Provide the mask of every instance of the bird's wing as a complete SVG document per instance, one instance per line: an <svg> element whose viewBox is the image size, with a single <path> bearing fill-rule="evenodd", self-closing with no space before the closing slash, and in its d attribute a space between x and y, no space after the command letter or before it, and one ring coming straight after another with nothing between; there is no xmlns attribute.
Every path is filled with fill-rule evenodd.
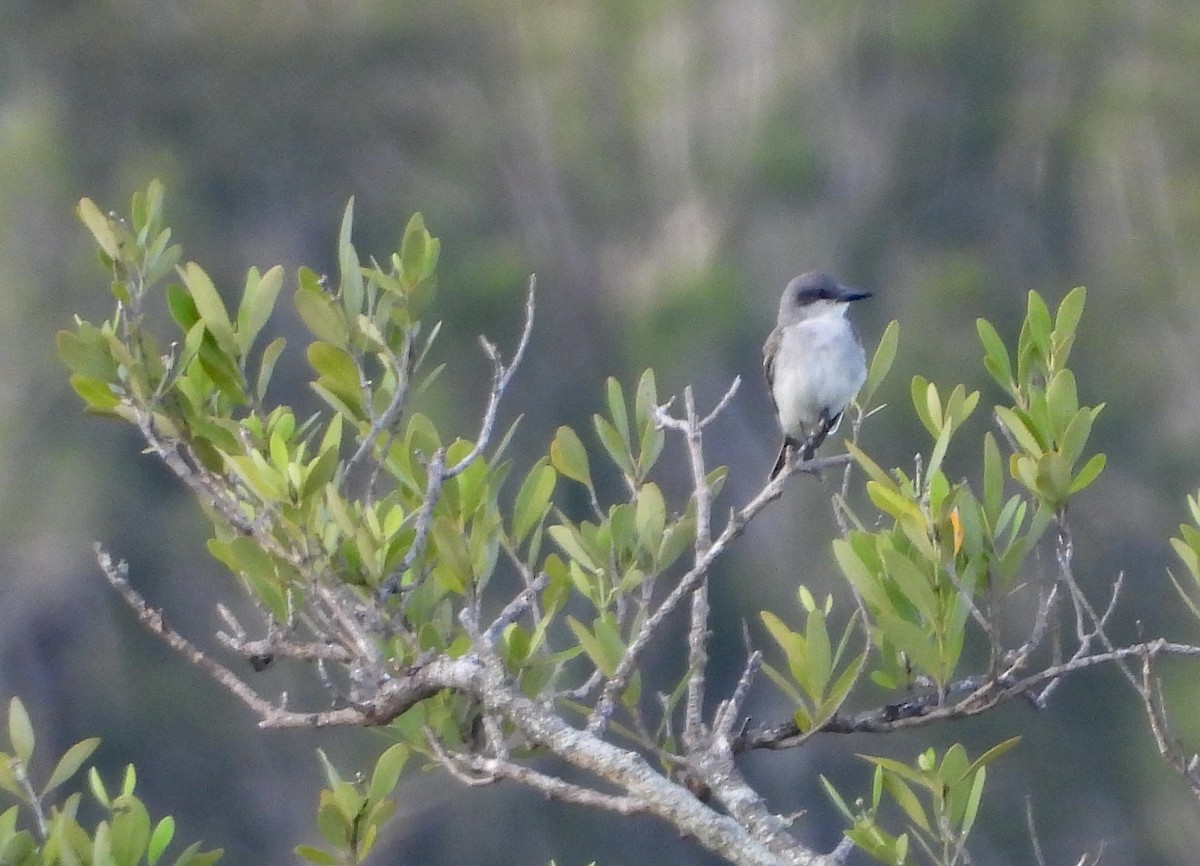
<svg viewBox="0 0 1200 866"><path fill-rule="evenodd" d="M775 375L775 364L781 341L781 331L777 326L769 335L763 347L763 369L773 406L778 413L778 407L775 402L773 387Z"/></svg>

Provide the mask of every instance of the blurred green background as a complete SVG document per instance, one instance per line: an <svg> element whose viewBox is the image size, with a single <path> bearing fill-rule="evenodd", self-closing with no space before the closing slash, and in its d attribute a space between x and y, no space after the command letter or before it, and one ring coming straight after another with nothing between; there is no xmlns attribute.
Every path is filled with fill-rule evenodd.
<svg viewBox="0 0 1200 866"><path fill-rule="evenodd" d="M1200 483L1200 15L1184 0L846 2L842 0L442 0L0 0L0 695L21 694L42 728L47 753L93 733L105 737L100 757L109 777L133 760L152 811L176 813L183 837L225 847L229 864L291 864L293 844L312 840L320 744L347 773L379 743L371 734L261 732L241 705L145 635L105 589L90 552L95 539L130 561L133 580L184 632L210 647L215 603L233 584L203 552L204 518L126 429L84 416L53 353L53 335L76 313L95 320L109 311L106 281L72 206L84 194L123 212L132 193L157 175L168 185L167 218L186 254L231 288L251 265L332 269L336 228L347 197L355 195L359 253L386 256L413 210L443 239L440 293L431 314L446 321L437 355L451 367L425 406L447 429L470 436L489 371L473 337L483 331L508 348L519 327L526 276L536 270L541 288L533 348L505 406L508 420L525 413L515 453L527 465L560 423L588 432L608 374L631 384L651 365L665 394L691 383L708 405L740 374L744 386L708 440L712 462L731 466L725 505L744 500L760 485L778 444L758 361L783 283L797 272L822 267L877 296L854 313L868 345L892 317L902 321L901 351L886 395L892 405L868 424L863 443L885 465L907 465L926 442L904 396L913 373L983 389L985 407L1001 396L982 371L973 320L984 315L1012 338L1031 287L1053 303L1078 283L1091 289L1075 360L1084 401L1108 401L1094 437L1111 458L1105 476L1073 506L1078 572L1098 597L1127 569L1126 613L1116 632L1132 640L1137 628L1200 642L1166 580L1167 537L1184 515L1183 497ZM1159 762L1133 695L1110 670L1071 680L1044 713L1016 704L981 720L892 738L818 738L796 752L746 756L744 770L815 845L833 846L840 825L815 779L822 771L848 792L869 778L855 751L910 756L928 741L980 749L1017 732L1025 739L992 775L973 849L980 864L1033 862L1024 815L1028 795L1048 863L1069 863L1104 839L1107 863L1194 864L1200 818L1182 786ZM466 790L430 772L409 777L399 792L399 817L373 863L711 863L705 853L650 821L609 819L498 789ZM717 685L728 684L742 665L741 624L767 605L793 615L795 585L831 586L829 483L799 477L721 568L714 585ZM1195 665L1167 666L1179 735L1196 742ZM319 700L291 671L272 669L252 679L266 691ZM293 350L276 374L280 399L303 399L304 360ZM978 412L951 461L972 473L988 413ZM751 710L766 721L788 712L764 684ZM667 489L683 490L678 451L666 455ZM289 303L278 331L301 336ZM679 663L679 646L663 646L662 663Z"/></svg>

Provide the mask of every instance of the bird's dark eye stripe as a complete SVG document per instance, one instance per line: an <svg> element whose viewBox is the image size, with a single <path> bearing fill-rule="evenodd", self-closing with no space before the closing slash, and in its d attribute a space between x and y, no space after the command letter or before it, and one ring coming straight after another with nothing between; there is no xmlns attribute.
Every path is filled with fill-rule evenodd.
<svg viewBox="0 0 1200 866"><path fill-rule="evenodd" d="M795 296L797 302L801 304L810 303L819 300L830 300L835 299L836 293L832 290L826 287L820 287L818 288L804 288L797 291Z"/></svg>

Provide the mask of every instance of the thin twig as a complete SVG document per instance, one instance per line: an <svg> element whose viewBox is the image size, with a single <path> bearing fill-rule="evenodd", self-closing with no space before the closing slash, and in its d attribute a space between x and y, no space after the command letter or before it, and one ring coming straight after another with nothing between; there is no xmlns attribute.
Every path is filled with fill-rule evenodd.
<svg viewBox="0 0 1200 866"><path fill-rule="evenodd" d="M1180 742L1171 731L1162 692L1161 683L1152 673L1152 658L1146 654L1142 660L1142 678L1139 692L1160 755L1186 782L1193 796L1200 800L1200 758L1195 754L1187 755Z"/></svg>
<svg viewBox="0 0 1200 866"><path fill-rule="evenodd" d="M565 802L597 808L627 816L646 813L648 809L643 801L635 797L610 794L559 779L504 759L463 753L451 753L430 733L426 739L437 762L455 777L466 784L478 786L492 784L507 780L516 782L539 792L548 797Z"/></svg>
<svg viewBox="0 0 1200 866"><path fill-rule="evenodd" d="M414 538L401 562L381 584L378 594L382 600L398 592L400 580L424 552L432 522L433 512L436 507L442 484L446 477L445 468L445 448L438 448L434 453L427 467L427 478L425 495L417 514Z"/></svg>
<svg viewBox="0 0 1200 866"><path fill-rule="evenodd" d="M1042 852L1034 819L1032 803L1030 798L1026 796L1025 801L1026 823L1034 855L1038 866L1047 866L1044 856Z"/></svg>
<svg viewBox="0 0 1200 866"><path fill-rule="evenodd" d="M536 600L538 593L548 585L549 578L542 572L533 581L518 592L500 612L484 632L482 636L484 641L489 645L494 645L499 638L500 633L509 625L517 621L529 611Z"/></svg>
<svg viewBox="0 0 1200 866"><path fill-rule="evenodd" d="M1098 615L1076 580L1073 571L1073 542L1069 526L1064 516L1060 516L1058 541L1056 545L1056 558L1059 568L1059 581L1068 588L1075 614L1078 644L1071 661L1090 655L1093 644L1099 641L1107 651L1113 651L1114 645L1106 633L1107 624L1115 608L1123 582L1123 572L1117 576L1109 602L1103 615ZM1122 661L1117 661L1118 668L1129 683L1137 690L1139 686L1137 675ZM1051 680L1037 697L1038 702L1044 705L1057 688L1057 684Z"/></svg>
<svg viewBox="0 0 1200 866"><path fill-rule="evenodd" d="M371 450L375 442L384 431L394 425L403 409L409 388L410 368L412 357L413 334L411 330L405 334L402 354L398 357L394 352L388 351L388 360L396 381L395 390L388 405L372 425L356 450L346 463L342 476L344 484L358 465Z"/></svg>
<svg viewBox="0 0 1200 866"><path fill-rule="evenodd" d="M1053 665L1022 678L1005 682L994 678L971 677L947 687L947 692L968 691L967 697L953 704L938 703L938 696L934 693L914 697L902 702L848 716L836 714L819 728L825 733L881 733L922 726L942 721L963 719L981 714L1008 700L1029 694L1035 687L1077 672L1104 664L1122 663L1131 658L1170 656L1200 657L1200 646L1157 640L1135 644ZM780 725L749 730L733 740L735 750L794 748L801 734L793 721Z"/></svg>
<svg viewBox="0 0 1200 866"><path fill-rule="evenodd" d="M727 407L739 389L741 382L741 376L735 376L729 387L712 410L699 423L700 428L706 427L720 415Z"/></svg>
<svg viewBox="0 0 1200 866"><path fill-rule="evenodd" d="M493 365L493 382L488 402L474 446L460 461L445 470L445 478L451 478L466 470L471 464L487 447L493 432L500 401L522 360L532 332L535 308L536 275L531 275L527 292L525 321L517 347L509 364L504 366L495 345L480 336L480 342Z"/></svg>
<svg viewBox="0 0 1200 866"><path fill-rule="evenodd" d="M7 759L7 766L24 794L24 801L34 814L38 837L43 841L47 840L48 832L44 809L40 798L36 791L28 774L28 768L22 760L14 756Z"/></svg>
<svg viewBox="0 0 1200 866"><path fill-rule="evenodd" d="M336 662L345 664L354 661L355 657L346 647L334 643L297 641L278 635L255 640L240 638L220 631L215 634L219 642L233 652L247 658L263 658L273 656L278 656L311 662L319 660Z"/></svg>
<svg viewBox="0 0 1200 866"><path fill-rule="evenodd" d="M714 714L713 725L714 735L722 737L731 737L734 723L739 718L750 688L761 664L762 658L762 653L756 650L749 655L741 675L732 695L718 707L718 711Z"/></svg>
<svg viewBox="0 0 1200 866"><path fill-rule="evenodd" d="M344 726L371 726L385 724L416 704L444 688L443 678L433 662L426 668L415 668L402 676L390 677L381 685L369 703L313 713L291 711L264 698L226 667L210 657L168 624L161 611L153 607L128 583L127 568L123 562L114 563L111 557L100 545L96 545L97 560L108 581L134 613L139 622L166 644L229 691L259 717L259 726L266 728L314 728ZM443 659L442 664L450 666L460 664L460 660Z"/></svg>

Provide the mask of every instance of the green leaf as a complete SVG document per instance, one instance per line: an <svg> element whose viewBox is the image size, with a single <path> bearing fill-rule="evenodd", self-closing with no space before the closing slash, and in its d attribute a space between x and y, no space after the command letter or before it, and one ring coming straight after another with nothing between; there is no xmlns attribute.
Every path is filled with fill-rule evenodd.
<svg viewBox="0 0 1200 866"><path fill-rule="evenodd" d="M453 519L446 515L441 515L434 520L430 536L436 547L439 562L434 571L434 576L445 589L463 595L474 578L471 556L462 532Z"/></svg>
<svg viewBox="0 0 1200 866"><path fill-rule="evenodd" d="M981 769L975 776L959 822L960 827L959 832L960 836L964 838L970 834L977 816L986 778L986 770Z"/></svg>
<svg viewBox="0 0 1200 866"><path fill-rule="evenodd" d="M286 345L286 340L282 337L278 337L269 344L263 351L260 361L256 385L256 394L261 402L265 398L266 392L276 364Z"/></svg>
<svg viewBox="0 0 1200 866"><path fill-rule="evenodd" d="M348 352L329 343L321 341L315 341L308 346L307 355L310 364L318 376L318 383L336 396L354 412L356 417L362 417L365 411L363 395L359 371L353 359Z"/></svg>
<svg viewBox="0 0 1200 866"><path fill-rule="evenodd" d="M653 369L647 368L639 379L635 397L635 418L638 429L642 431L640 438L645 442L647 428L654 428L654 413L658 406L657 387Z"/></svg>
<svg viewBox="0 0 1200 866"><path fill-rule="evenodd" d="M649 423L643 426L639 442L639 451L637 463L637 476L644 478L657 462L665 443L664 432L653 423Z"/></svg>
<svg viewBox="0 0 1200 866"><path fill-rule="evenodd" d="M347 320L353 322L362 309L364 286L361 264L351 241L353 221L354 198L351 196L345 209L340 229L338 248L342 303L347 315Z"/></svg>
<svg viewBox="0 0 1200 866"><path fill-rule="evenodd" d="M769 633L783 651L792 677L807 692L811 693L808 651L807 642L805 637L789 629L778 616L769 611L761 611L760 616Z"/></svg>
<svg viewBox="0 0 1200 866"><path fill-rule="evenodd" d="M894 491L898 491L895 481L889 474L854 443L847 439L845 446L855 461L864 471L869 479L884 487Z"/></svg>
<svg viewBox="0 0 1200 866"><path fill-rule="evenodd" d="M69 381L72 387L88 406L90 410L105 414L112 414L113 410L121 404L121 400L106 382L76 374L69 377Z"/></svg>
<svg viewBox="0 0 1200 866"><path fill-rule="evenodd" d="M95 767L90 767L88 773L88 778L89 788L100 805L107 809L110 807L111 802L105 787L99 773Z"/></svg>
<svg viewBox="0 0 1200 866"><path fill-rule="evenodd" d="M998 528L998 517L1002 507L1004 487L1003 464L998 445L992 433L988 432L984 436L983 509L993 532L999 534L1002 530Z"/></svg>
<svg viewBox="0 0 1200 866"><path fill-rule="evenodd" d="M90 848L90 862L99 866L116 866L117 862L112 851L111 832L109 824L102 822L97 827ZM67 855L69 849L64 845L61 853ZM72 855L64 856L65 861L70 864Z"/></svg>
<svg viewBox="0 0 1200 866"><path fill-rule="evenodd" d="M183 333L187 334L200 319L200 314L192 297L184 287L176 283L172 283L167 287L166 292L168 307L172 317Z"/></svg>
<svg viewBox="0 0 1200 866"><path fill-rule="evenodd" d="M199 843L192 843L176 860L173 866L211 866L219 860L224 853L223 849L216 849L206 852L199 852Z"/></svg>
<svg viewBox="0 0 1200 866"><path fill-rule="evenodd" d="M985 368L997 383L1007 392L1012 392L1014 381L1012 368L1009 353L995 328L986 319L980 318L976 320L977 332L984 350L984 360Z"/></svg>
<svg viewBox="0 0 1200 866"><path fill-rule="evenodd" d="M829 781L824 775L820 775L820 781L826 792L837 809L851 823L855 822L856 817L844 800Z"/></svg>
<svg viewBox="0 0 1200 866"><path fill-rule="evenodd" d="M953 425L956 429L962 426L974 411L979 401L980 395L979 391L973 391L968 394L963 385L959 384L954 387L947 403L946 414L949 424Z"/></svg>
<svg viewBox="0 0 1200 866"><path fill-rule="evenodd" d="M152 833L147 847L146 858L149 866L155 866L174 837L175 823L173 816L166 816L158 822Z"/></svg>
<svg viewBox="0 0 1200 866"><path fill-rule="evenodd" d="M876 609L888 606L888 601L879 580L858 554L853 545L845 539L837 538L832 543L836 562L843 575L857 590L867 604Z"/></svg>
<svg viewBox="0 0 1200 866"><path fill-rule="evenodd" d="M582 538L574 528L564 525L549 526L548 532L551 538L569 558L577 562L589 571L595 572L598 568L595 558L585 545Z"/></svg>
<svg viewBox="0 0 1200 866"><path fill-rule="evenodd" d="M1046 445L1040 439L1026 416L1006 406L996 406L995 411L997 417L1011 435L1020 448L1032 456L1039 457L1046 451Z"/></svg>
<svg viewBox="0 0 1200 866"><path fill-rule="evenodd" d="M117 375L117 367L104 337L94 327L81 325L79 332L62 330L56 336L56 343L59 356L72 373L104 382L116 381Z"/></svg>
<svg viewBox="0 0 1200 866"><path fill-rule="evenodd" d="M1051 336L1052 324L1048 308L1040 295L1035 291L1030 291L1028 295L1026 322L1033 345L1044 355L1049 352L1051 345Z"/></svg>
<svg viewBox="0 0 1200 866"><path fill-rule="evenodd" d="M260 332L272 314L283 283L283 268L277 264L260 277L254 267L249 272L242 301L239 309L237 334L242 356L246 355Z"/></svg>
<svg viewBox="0 0 1200 866"><path fill-rule="evenodd" d="M638 539L641 547L652 555L657 552L662 544L666 522L666 507L663 495L656 484L648 482L638 489L636 497L636 525Z"/></svg>
<svg viewBox="0 0 1200 866"><path fill-rule="evenodd" d="M928 481L938 475L955 428L954 424L948 422L942 428L937 437L929 458L925 476Z"/></svg>
<svg viewBox="0 0 1200 866"><path fill-rule="evenodd" d="M889 372L894 362L898 347L899 333L899 326L898 321L892 320L885 329L880 339L870 364L866 381L858 396L859 401L864 407L869 405L876 391Z"/></svg>
<svg viewBox="0 0 1200 866"><path fill-rule="evenodd" d="M294 850L296 854L300 857L319 866L337 866L343 862L340 858L323 850L306 844L297 846Z"/></svg>
<svg viewBox="0 0 1200 866"><path fill-rule="evenodd" d="M625 476L631 479L635 479L635 469L633 459L626 444L618 430L608 421L597 413L593 418L594 425L599 439L613 461Z"/></svg>
<svg viewBox="0 0 1200 866"><path fill-rule="evenodd" d="M947 682L952 671L950 666L944 663L942 648L931 644L927 626L914 624L891 613L878 612L877 617L877 624L879 628L896 649L906 654L918 669L928 675L940 686Z"/></svg>
<svg viewBox="0 0 1200 866"><path fill-rule="evenodd" d="M817 703L824 697L832 672L832 648L823 612L818 609L809 613L806 631L806 641L808 652L810 684L810 694Z"/></svg>
<svg viewBox="0 0 1200 866"><path fill-rule="evenodd" d="M619 652L615 654L612 651L613 647L607 642L591 632L585 625L572 616L567 616L567 623L583 651L602 673L606 676L612 676L615 672L621 656ZM595 622L599 625L600 619Z"/></svg>
<svg viewBox="0 0 1200 866"><path fill-rule="evenodd" d="M143 803L131 793L125 793L113 801L113 815L111 828L112 855L118 866L137 866L148 845L151 835L151 820Z"/></svg>
<svg viewBox="0 0 1200 866"><path fill-rule="evenodd" d="M972 762L963 775L968 775L977 770L995 763L998 759L1019 744L1021 736L1014 736L990 748Z"/></svg>
<svg viewBox="0 0 1200 866"><path fill-rule="evenodd" d="M1055 373L1047 385L1045 396L1052 434L1056 441L1061 441L1070 423L1080 413L1075 376L1067 369L1061 369Z"/></svg>
<svg viewBox="0 0 1200 866"><path fill-rule="evenodd" d="M427 231L422 214L418 212L411 217L407 225L401 242L400 259L402 277L410 288L414 288L433 274L436 267L440 245Z"/></svg>
<svg viewBox="0 0 1200 866"><path fill-rule="evenodd" d="M10 701L8 717L8 728L9 740L15 756L20 762L28 767L34 751L35 743L35 734L30 718L23 704L18 698L14 697Z"/></svg>
<svg viewBox="0 0 1200 866"><path fill-rule="evenodd" d="M105 255L114 260L120 258L120 245L109 219L91 199L85 197L80 200L76 208L76 212L78 216L91 233Z"/></svg>
<svg viewBox="0 0 1200 866"><path fill-rule="evenodd" d="M622 387L617 379L610 376L606 381L607 402L611 419L616 430L619 434L624 445L624 452L629 453L632 447L629 421Z"/></svg>
<svg viewBox="0 0 1200 866"><path fill-rule="evenodd" d="M373 800L381 800L390 796L395 789L404 766L408 759L410 751L407 745L400 743L396 743L387 749L376 762L368 790L368 797Z"/></svg>
<svg viewBox="0 0 1200 866"><path fill-rule="evenodd" d="M590 471L587 454L577 434L568 426L560 426L550 447L550 458L553 465L561 474L586 486L591 489Z"/></svg>
<svg viewBox="0 0 1200 866"><path fill-rule="evenodd" d="M1194 617L1200 620L1200 607L1194 602L1181 583L1174 575L1171 570L1167 568L1167 573L1177 592ZM1194 563L1190 562L1185 558L1185 564L1191 572L1193 580L1197 580L1199 573ZM1172 546L1181 557L1185 556L1180 549L1179 539L1171 538ZM1188 551L1193 559L1195 559L1195 551Z"/></svg>
<svg viewBox="0 0 1200 866"><path fill-rule="evenodd" d="M926 832L932 832L930 823L920 802L915 793L901 777L893 773L884 772L883 777L883 785L888 792L912 822Z"/></svg>
<svg viewBox="0 0 1200 866"><path fill-rule="evenodd" d="M872 480L867 482L866 488L869 497L875 506L886 513L899 520L909 517L920 517L920 510L919 505L894 488L882 485Z"/></svg>
<svg viewBox="0 0 1200 866"><path fill-rule="evenodd" d="M306 466L304 475L303 484L299 492L300 500L305 501L311 497L319 495L323 490L334 478L340 465L340 456L336 447L325 449ZM335 414L334 418L340 420L341 416Z"/></svg>
<svg viewBox="0 0 1200 866"><path fill-rule="evenodd" d="M881 769L886 773L890 773L926 789L930 789L930 782L926 775L927 771L923 768L917 769L910 766L902 761L886 757L857 754L858 757ZM932 754L932 748L920 757L924 758Z"/></svg>
<svg viewBox="0 0 1200 866"><path fill-rule="evenodd" d="M346 348L349 344L349 327L346 315L342 308L335 304L321 284L321 279L312 270L302 267L299 271L299 288L295 294L294 301L297 311L311 333L319 339L330 343L340 348Z"/></svg>
<svg viewBox="0 0 1200 866"><path fill-rule="evenodd" d="M943 410L943 405L935 383L929 382L925 390L925 399L927 416L930 422L927 426L931 434L936 437L941 434L944 427L949 426L948 421Z"/></svg>
<svg viewBox="0 0 1200 866"><path fill-rule="evenodd" d="M1186 500L1193 522L1200 527L1200 496L1188 496Z"/></svg>
<svg viewBox="0 0 1200 866"><path fill-rule="evenodd" d="M1102 453L1094 454L1073 478L1068 489L1068 495L1073 495L1083 490L1095 481L1106 465L1106 455Z"/></svg>
<svg viewBox="0 0 1200 866"><path fill-rule="evenodd" d="M1082 285L1071 290L1061 301L1056 314L1054 330L1056 338L1060 340L1071 338L1075 335L1078 323L1082 315L1086 298L1086 289ZM1061 354L1055 361L1060 365L1066 364L1067 359L1066 354Z"/></svg>
<svg viewBox="0 0 1200 866"><path fill-rule="evenodd" d="M100 738L88 738L77 743L70 747L59 760L51 774L42 791L43 797L48 793L74 775L91 756L100 743Z"/></svg>
<svg viewBox="0 0 1200 866"><path fill-rule="evenodd" d="M694 518L685 517L669 525L664 531L662 544L655 557L656 567L660 570L664 570L672 565L683 552L694 537L695 523Z"/></svg>
<svg viewBox="0 0 1200 866"><path fill-rule="evenodd" d="M193 261L184 266L183 277L200 317L209 333L213 335L222 353L234 362L241 357L240 349L225 306L216 288L209 277L201 267Z"/></svg>
<svg viewBox="0 0 1200 866"><path fill-rule="evenodd" d="M936 617L939 607L937 595L929 578L909 557L890 547L885 547L880 551L887 575L896 585L913 606L918 611L928 620Z"/></svg>
<svg viewBox="0 0 1200 866"><path fill-rule="evenodd" d="M936 387L924 377L916 374L912 379L910 385L910 399L920 421L932 437L936 437L940 431L940 418L935 418L931 411L931 395L936 402L937 396ZM940 417L940 402L937 407Z"/></svg>
<svg viewBox="0 0 1200 866"><path fill-rule="evenodd" d="M513 509L513 540L515 544L520 545L532 529L545 518L557 481L557 472L542 459L534 465L519 491Z"/></svg>

